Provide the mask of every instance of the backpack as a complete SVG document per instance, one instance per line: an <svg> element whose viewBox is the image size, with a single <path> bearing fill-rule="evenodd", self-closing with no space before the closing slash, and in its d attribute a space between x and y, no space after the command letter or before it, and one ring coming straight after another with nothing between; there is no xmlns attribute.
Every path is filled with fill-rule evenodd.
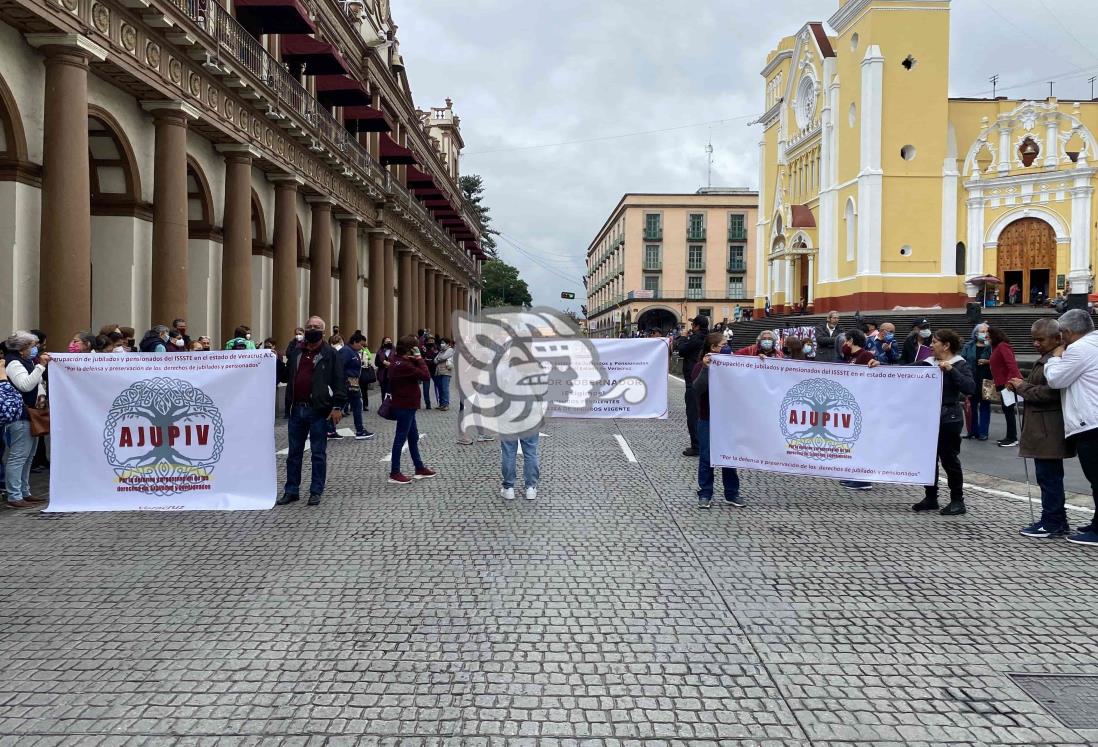
<svg viewBox="0 0 1098 747"><path fill-rule="evenodd" d="M19 420L23 417L24 409L24 404L22 394L7 380L0 382L0 426L5 425Z"/></svg>

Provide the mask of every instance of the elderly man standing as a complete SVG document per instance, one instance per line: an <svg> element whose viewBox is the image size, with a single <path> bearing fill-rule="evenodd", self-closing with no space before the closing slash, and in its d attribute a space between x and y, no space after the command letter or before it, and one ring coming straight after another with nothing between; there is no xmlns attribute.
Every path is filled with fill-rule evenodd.
<svg viewBox="0 0 1098 747"><path fill-rule="evenodd" d="M895 341L895 326L890 322L884 322L878 329L877 336L870 341L872 345L867 345L880 365L892 365L900 363L902 355L902 343Z"/></svg>
<svg viewBox="0 0 1098 747"><path fill-rule="evenodd" d="M1066 312L1059 320L1062 343L1045 363L1044 372L1050 387L1063 390L1063 415L1066 435L1076 448L1082 469L1091 486L1093 497L1098 507L1098 335L1095 331L1094 322L1085 310L1073 309ZM1068 538L1068 542L1098 547L1098 526L1093 518L1091 524L1079 528L1079 533Z"/></svg>
<svg viewBox="0 0 1098 747"><path fill-rule="evenodd" d="M1065 536L1070 532L1065 507L1064 476L1064 459L1075 456L1075 446L1065 440L1063 415L1060 390L1050 387L1044 369L1053 353L1061 344L1060 326L1056 320L1043 317L1031 326L1032 343L1040 356L1026 379L1011 378L1006 385L1024 400L1024 407L1019 456L1033 459L1036 479L1041 491L1042 511L1040 520L1020 531L1023 536L1035 538L1052 538Z"/></svg>
<svg viewBox="0 0 1098 747"><path fill-rule="evenodd" d="M840 352L844 341L843 336L838 327L840 314L836 311L829 311L824 324L818 325L815 329L815 336L817 353L816 357L819 362L834 362L842 360Z"/></svg>

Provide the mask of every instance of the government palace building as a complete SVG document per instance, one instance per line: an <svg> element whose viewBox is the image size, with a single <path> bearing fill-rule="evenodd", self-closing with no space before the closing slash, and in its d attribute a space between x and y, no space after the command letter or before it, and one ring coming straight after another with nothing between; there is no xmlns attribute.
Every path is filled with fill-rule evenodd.
<svg viewBox="0 0 1098 747"><path fill-rule="evenodd" d="M989 273L1009 287L1018 284L1024 302L1065 292L1073 303L1084 302L1091 289L1095 261L1094 190L1098 150L1093 132L1098 125L1098 101L961 99L948 97L950 6L949 0L844 0L825 25L813 21L779 42L762 69L765 87L754 283L757 308L769 301L778 311L803 301L817 310L891 309L896 306L961 306L981 290L969 280Z"/></svg>
<svg viewBox="0 0 1098 747"><path fill-rule="evenodd" d="M458 157L463 144L452 104L423 111L414 106L388 0L0 0L0 324L5 330L36 327L49 333L49 348L64 350L73 333L107 324L129 325L139 329L185 317L192 335L207 334L222 344L238 325L248 325L257 341L271 335L284 346L307 315L316 314L348 333L361 327L374 347L383 337L427 327L446 332L451 311L478 307L482 232L458 188Z"/></svg>

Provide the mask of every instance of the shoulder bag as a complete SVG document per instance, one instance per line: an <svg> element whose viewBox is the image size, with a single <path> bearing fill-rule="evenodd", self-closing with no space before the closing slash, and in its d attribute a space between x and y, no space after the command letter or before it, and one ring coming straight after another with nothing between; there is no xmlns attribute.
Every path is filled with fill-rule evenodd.
<svg viewBox="0 0 1098 747"><path fill-rule="evenodd" d="M1000 392L997 390L993 379L983 379L981 385L981 398L986 401L993 403L1000 403L1002 400Z"/></svg>

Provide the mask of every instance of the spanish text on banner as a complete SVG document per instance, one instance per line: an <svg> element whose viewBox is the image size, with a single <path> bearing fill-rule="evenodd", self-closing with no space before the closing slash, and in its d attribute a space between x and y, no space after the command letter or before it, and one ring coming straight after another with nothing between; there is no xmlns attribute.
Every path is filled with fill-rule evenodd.
<svg viewBox="0 0 1098 747"><path fill-rule="evenodd" d="M669 359L668 345L663 338L594 338L589 340L597 354L597 365L594 358L582 360L573 358L568 375L581 380L587 377L592 379L597 396L589 403L579 398L571 408L565 403L553 403L548 410L549 417L578 418L607 418L662 419L668 416L668 397L667 390ZM557 371L549 376L563 375Z"/></svg>
<svg viewBox="0 0 1098 747"><path fill-rule="evenodd" d="M790 360L760 360L756 357L714 356L710 371L711 464L723 466L820 477L892 483L927 484L934 482L937 436L939 427L942 380L938 367L869 367Z"/></svg>
<svg viewBox="0 0 1098 747"><path fill-rule="evenodd" d="M270 350L155 354L54 355L50 367L51 441L50 512L149 510L240 510L272 508L275 496L274 421L275 359Z"/></svg>

